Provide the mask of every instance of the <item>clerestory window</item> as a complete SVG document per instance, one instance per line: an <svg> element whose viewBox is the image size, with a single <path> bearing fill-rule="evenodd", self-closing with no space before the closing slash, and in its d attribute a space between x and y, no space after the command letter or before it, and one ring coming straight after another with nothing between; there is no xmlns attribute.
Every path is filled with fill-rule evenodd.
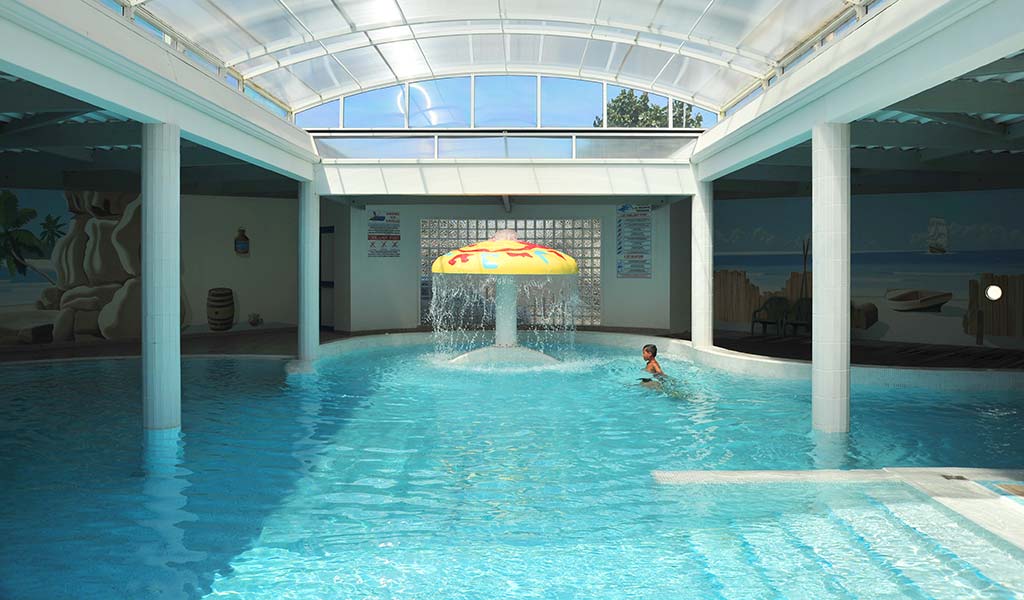
<svg viewBox="0 0 1024 600"><path fill-rule="evenodd" d="M717 122L717 113L681 100L618 85L579 79L531 75L479 75L468 77L449 77L396 85L346 96L296 114L296 124L306 128L351 128L355 129L422 128L456 129L477 128L709 128Z"/></svg>

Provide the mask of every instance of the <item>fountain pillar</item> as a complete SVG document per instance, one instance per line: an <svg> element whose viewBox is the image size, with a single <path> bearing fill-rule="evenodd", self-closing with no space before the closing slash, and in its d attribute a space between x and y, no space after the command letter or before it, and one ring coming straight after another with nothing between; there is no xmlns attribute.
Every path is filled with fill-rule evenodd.
<svg viewBox="0 0 1024 600"><path fill-rule="evenodd" d="M495 345L501 347L513 347L517 345L517 287L514 278L510 276L498 276L496 283L495 330Z"/></svg>
<svg viewBox="0 0 1024 600"><path fill-rule="evenodd" d="M519 240L513 230L503 230L495 233L491 240L464 246L436 258L431 267L431 272L436 274L482 276L487 283L494 277L495 345L466 352L452 359L452 363L477 364L510 363L535 365L557 363L558 361L542 352L517 345L517 315L518 287L522 276L553 276L578 274L578 265L571 256L550 248Z"/></svg>

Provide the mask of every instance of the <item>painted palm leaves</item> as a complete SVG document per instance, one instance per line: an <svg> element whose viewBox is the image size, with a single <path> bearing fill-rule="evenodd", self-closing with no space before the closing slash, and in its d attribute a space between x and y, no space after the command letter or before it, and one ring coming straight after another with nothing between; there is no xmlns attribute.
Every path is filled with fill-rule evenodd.
<svg viewBox="0 0 1024 600"><path fill-rule="evenodd" d="M31 269L55 285L51 278L28 263L27 259L45 257L47 249L43 241L25 227L37 216L37 210L30 208L19 208L18 197L7 189L0 193L0 260L5 266L7 271L12 274L27 275L27 269ZM53 235L58 238L64 233L59 229L62 225L57 218L47 217L56 222L53 228ZM45 228L43 237L47 236Z"/></svg>

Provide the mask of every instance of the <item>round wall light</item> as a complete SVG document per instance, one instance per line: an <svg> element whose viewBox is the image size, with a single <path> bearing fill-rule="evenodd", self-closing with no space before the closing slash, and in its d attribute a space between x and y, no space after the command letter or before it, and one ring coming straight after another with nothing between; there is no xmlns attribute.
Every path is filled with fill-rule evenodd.
<svg viewBox="0 0 1024 600"><path fill-rule="evenodd" d="M997 285L990 285L985 288L985 297L991 301L996 301L1001 298L1003 293L1001 287Z"/></svg>

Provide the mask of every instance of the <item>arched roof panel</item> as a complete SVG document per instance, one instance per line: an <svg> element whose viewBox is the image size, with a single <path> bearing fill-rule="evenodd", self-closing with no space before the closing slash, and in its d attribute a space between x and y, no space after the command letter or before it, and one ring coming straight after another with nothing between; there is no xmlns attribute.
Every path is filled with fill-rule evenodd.
<svg viewBox="0 0 1024 600"><path fill-rule="evenodd" d="M671 95L700 96L707 107L718 110L758 80L770 77L781 60L850 6L849 0L574 0L570 3L540 0L122 0L167 26L295 110L307 105L307 98L327 98L342 89L364 90L396 82L455 73L522 71L565 74L633 85Z"/></svg>

